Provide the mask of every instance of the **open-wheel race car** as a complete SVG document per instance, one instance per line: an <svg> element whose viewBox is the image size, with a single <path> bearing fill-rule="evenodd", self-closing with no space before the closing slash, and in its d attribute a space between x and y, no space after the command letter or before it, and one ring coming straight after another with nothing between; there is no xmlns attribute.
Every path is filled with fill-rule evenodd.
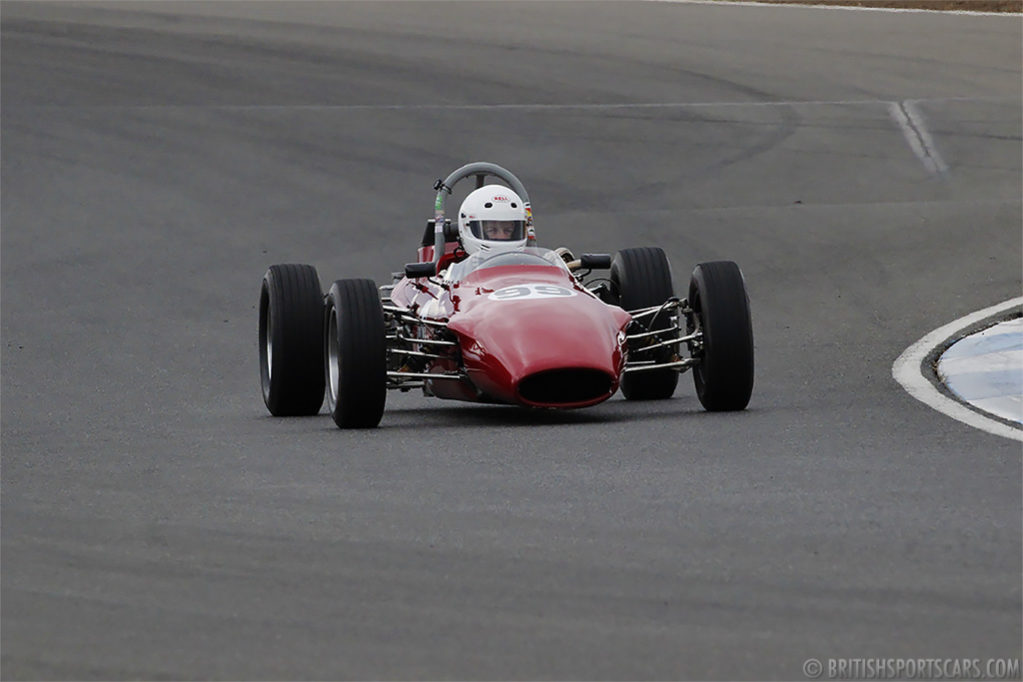
<svg viewBox="0 0 1023 682"><path fill-rule="evenodd" d="M666 399L674 394L679 374L692 368L699 402L710 411L742 410L748 405L753 385L753 339L749 302L740 268L730 260L697 264L685 299L675 295L669 261L660 247L627 248L615 254L584 254L577 258L565 248L550 250L537 247L527 191L515 175L495 164L480 162L463 166L436 184L435 210L418 251L418 259L393 276L393 283L379 287L370 279L337 279L324 296L315 267L308 265L271 265L263 278L259 309L259 345L262 394L271 415L282 416L318 414L326 394L328 409L339 428L376 427L382 419L388 390L420 389L426 395L449 399L560 409L588 407L609 399L620 387L626 400ZM455 223L445 217L445 198L460 180L475 177L477 187L464 199ZM484 184L489 176L507 184Z"/></svg>

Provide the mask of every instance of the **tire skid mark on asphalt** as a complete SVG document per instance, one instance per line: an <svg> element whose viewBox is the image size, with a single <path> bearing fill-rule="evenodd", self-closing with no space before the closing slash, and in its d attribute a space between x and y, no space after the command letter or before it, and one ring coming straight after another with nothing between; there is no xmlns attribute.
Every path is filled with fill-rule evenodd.
<svg viewBox="0 0 1023 682"><path fill-rule="evenodd" d="M1023 442L1023 428L1015 427L987 416L943 394L930 380L929 375L933 374L928 360L934 352L948 345L948 341L961 335L962 330L986 319L1003 314L1023 304L1023 297L1017 297L989 307L965 316L940 327L929 333L908 348L897 358L892 367L892 376L910 395L947 416L988 433Z"/></svg>
<svg viewBox="0 0 1023 682"><path fill-rule="evenodd" d="M926 126L918 104L928 102L987 101L1016 101L1012 98L1001 96L979 97L948 97L905 99L898 101L874 99L801 101L703 102L549 103L441 104L215 104L190 105L174 104L116 105L14 105L26 109L59 109L69 106L82 109L113 110L181 110L198 109L232 111L287 111L291 112L314 111L503 111L599 111L655 109L744 108L780 107L790 109L802 106L885 106L910 148L930 174L942 179L946 177L949 169ZM779 138L783 139L795 131L794 119L789 118ZM758 149L741 157L752 156L764 150ZM767 144L767 149L776 144L776 140Z"/></svg>

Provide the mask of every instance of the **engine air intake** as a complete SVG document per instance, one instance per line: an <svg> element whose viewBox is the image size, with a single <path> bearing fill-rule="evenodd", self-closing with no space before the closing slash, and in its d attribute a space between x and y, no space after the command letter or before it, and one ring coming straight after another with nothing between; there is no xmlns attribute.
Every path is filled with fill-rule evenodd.
<svg viewBox="0 0 1023 682"><path fill-rule="evenodd" d="M540 406L584 406L605 400L610 394L612 389L612 377L600 370L580 368L570 368L545 371L530 375L520 381L518 385L518 393L525 402Z"/></svg>

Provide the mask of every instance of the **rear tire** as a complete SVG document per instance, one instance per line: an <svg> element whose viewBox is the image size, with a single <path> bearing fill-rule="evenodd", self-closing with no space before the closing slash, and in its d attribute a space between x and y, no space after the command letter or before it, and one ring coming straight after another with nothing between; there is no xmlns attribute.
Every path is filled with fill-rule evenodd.
<svg viewBox="0 0 1023 682"><path fill-rule="evenodd" d="M386 352L385 325L382 306L375 282L367 279L347 279L334 282L327 297L324 318L325 339L323 350L327 403L333 419L339 428L371 428L378 425L383 415L386 398Z"/></svg>
<svg viewBox="0 0 1023 682"><path fill-rule="evenodd" d="M754 379L754 355L752 325L749 301L741 271L735 263L730 261L716 261L697 265L693 273L689 290L689 301L703 334L702 348L694 353L701 361L693 367L694 382L701 403L707 411L732 411L745 409L750 400Z"/></svg>
<svg viewBox="0 0 1023 682"><path fill-rule="evenodd" d="M271 265L263 279L260 298L259 320L260 372L264 402L273 416L304 416L317 414L323 402L324 392L324 379L322 343L323 335L323 299L317 272L311 265Z"/></svg>
<svg viewBox="0 0 1023 682"><path fill-rule="evenodd" d="M663 250L657 247L623 249L616 254L610 272L612 303L628 311L660 305L674 296L670 264ZM632 373L624 375L621 381L621 390L627 400L646 400L671 398L678 383L678 372L671 369ZM641 353L640 358L666 362L670 361L674 348L666 347L656 351ZM671 316L663 312L647 326L650 331L671 327Z"/></svg>

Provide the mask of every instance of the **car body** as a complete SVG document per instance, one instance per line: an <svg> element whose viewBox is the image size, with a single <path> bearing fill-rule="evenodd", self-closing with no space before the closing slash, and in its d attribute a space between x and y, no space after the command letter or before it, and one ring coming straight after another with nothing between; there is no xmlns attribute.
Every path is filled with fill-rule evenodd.
<svg viewBox="0 0 1023 682"><path fill-rule="evenodd" d="M339 428L375 427L382 419L387 391L421 389L425 395L454 400L511 404L530 408L573 409L597 405L621 390L627 399L664 399L673 396L679 373L693 368L699 401L709 410L738 410L747 406L753 385L753 343L749 302L740 268L730 261L706 262L695 267L686 299L675 296L670 265L662 249L655 247L624 249L616 254L585 254L578 259L566 249L551 250L536 246L528 195L517 177L495 164L480 162L464 166L436 184L435 211L413 262L384 287L363 279L336 280L324 296L315 269L306 265L272 265L264 277L260 300L260 361L264 400L272 415L316 414L326 394L328 408ZM476 176L478 187L489 175L503 180L526 201L528 245L466 255L444 212L444 198L459 180ZM592 273L609 269L607 278Z"/></svg>
<svg viewBox="0 0 1023 682"><path fill-rule="evenodd" d="M445 269L443 278L403 279L391 290L389 311L399 326L409 323L431 338L443 336L458 344L427 363L416 363L417 356L396 357L388 378L399 383L407 379L403 374L416 373L427 393L444 398L516 404L532 407L573 408L592 406L612 396L618 388L626 357L626 330L633 318L619 307L605 303L577 280L559 254L534 246L509 252L474 255ZM411 348L423 351L431 346L411 341ZM423 319L436 324L420 324Z"/></svg>

